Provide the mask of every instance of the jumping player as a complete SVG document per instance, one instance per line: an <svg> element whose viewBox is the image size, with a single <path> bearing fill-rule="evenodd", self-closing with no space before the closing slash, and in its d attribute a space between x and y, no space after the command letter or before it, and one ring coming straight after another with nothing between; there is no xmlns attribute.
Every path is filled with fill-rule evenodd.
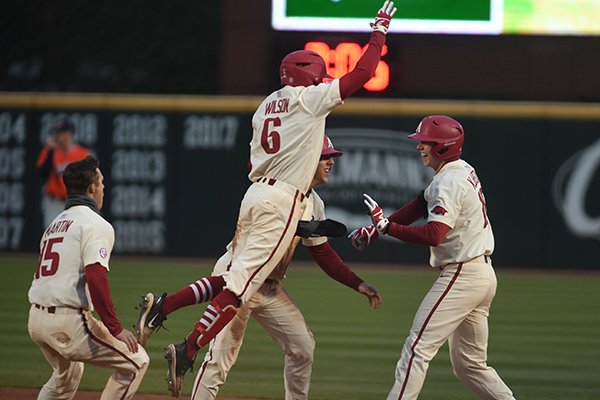
<svg viewBox="0 0 600 400"><path fill-rule="evenodd" d="M236 314L237 307L248 301L261 286L281 260L293 240L297 224L307 205L306 196L319 161L324 135L325 120L328 114L346 98L358 90L373 76L379 60L391 18L396 11L392 2L386 1L372 24L372 33L366 50L353 70L339 79L324 84L323 79L328 77L324 60L317 53L302 50L293 52L284 57L280 66L280 81L283 86L265 98L252 118L253 135L250 145L251 171L248 178L253 182L246 192L241 204L235 233L232 243L232 266L224 276L207 277L207 294L202 300L211 302L183 343L167 345L165 356L168 362L167 379L169 389L174 396L179 396L183 377L190 368L199 349L209 343Z"/></svg>
<svg viewBox="0 0 600 400"><path fill-rule="evenodd" d="M68 195L64 211L57 215L44 233L40 242L40 258L28 296L31 304L28 325L29 334L53 368L53 374L39 393L38 399L72 399L77 391L86 363L115 370L101 395L102 400L131 399L139 386L149 364L149 358L144 348L138 345L135 335L122 327L114 309L107 277L110 257L114 242L114 231L111 225L98 214L103 205L104 191L103 176L94 157L89 156L82 160L71 163L66 167L63 177ZM94 308L100 317L100 322L92 314Z"/></svg>
<svg viewBox="0 0 600 400"><path fill-rule="evenodd" d="M363 249L381 234L386 234L407 242L430 246L430 265L441 270L440 275L418 309L396 368L395 381L387 400L407 400L418 399L430 361L448 339L451 361L455 375L481 398L488 400L514 400L512 392L493 369L487 365L488 322L489 310L496 291L497 282L490 256L494 249L494 239L481 183L473 167L460 158L464 137L463 128L459 122L447 116L433 115L424 118L410 138L419 141L417 148L421 155L424 166L436 171L432 181L423 193L387 218L383 214L381 207L366 193L364 201L371 215L373 226L359 228L349 235L355 248ZM427 217L427 224L420 226L408 226L422 217Z"/></svg>
<svg viewBox="0 0 600 400"><path fill-rule="evenodd" d="M299 309L281 285L282 280L291 261L295 250L301 239L299 236L295 236L289 248L277 266L250 300L239 307L236 316L211 342L203 363L198 372L191 396L192 400L211 400L215 398L236 360L240 350L249 317L253 316L279 345L285 354L284 373L285 400L298 400L307 399L308 395L315 343L313 335ZM332 278L366 296L372 308L378 308L381 303L381 299L375 288L365 282L353 273L334 250L329 245L326 237L301 238L304 245L320 267ZM200 280L169 296L163 295L159 300L155 294L148 293L140 308L140 317L135 328L140 334L140 343L146 343L153 330L143 326L145 320L156 318L164 320L166 316L182 306L195 304L205 284ZM308 203L302 220L325 220L324 203L313 189L316 185L328 183L330 171L334 164L334 157L342 157L342 152L336 150L327 136L325 136L320 160L307 197ZM225 273L231 265L232 256L230 243L227 251L217 262L213 271L213 276ZM158 305L151 309L152 304Z"/></svg>

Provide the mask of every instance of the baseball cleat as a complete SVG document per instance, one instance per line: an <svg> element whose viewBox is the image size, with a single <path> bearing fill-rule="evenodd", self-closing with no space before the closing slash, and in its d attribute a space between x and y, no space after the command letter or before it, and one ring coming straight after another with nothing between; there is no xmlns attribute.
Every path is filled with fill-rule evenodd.
<svg viewBox="0 0 600 400"><path fill-rule="evenodd" d="M135 329L135 334L139 344L145 346L153 332L159 329L163 326L162 324L167 318L162 312L163 301L166 296L166 292L161 296L151 293L147 293L139 305L139 317L134 327Z"/></svg>
<svg viewBox="0 0 600 400"><path fill-rule="evenodd" d="M184 376L193 366L193 361L189 360L185 355L186 345L186 340L178 344L169 344L165 349L165 353L164 357L167 361L167 379L168 389L173 397L177 397L181 394L182 384Z"/></svg>

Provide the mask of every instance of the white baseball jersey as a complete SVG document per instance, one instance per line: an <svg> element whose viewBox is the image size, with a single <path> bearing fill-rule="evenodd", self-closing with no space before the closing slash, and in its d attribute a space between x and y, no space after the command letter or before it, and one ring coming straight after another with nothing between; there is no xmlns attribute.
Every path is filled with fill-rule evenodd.
<svg viewBox="0 0 600 400"><path fill-rule="evenodd" d="M302 87L285 86L269 95L259 106L252 119L253 137L250 144L252 169L248 178L253 182L262 177L266 177L284 181L304 193L308 191L318 163L322 149L326 116L337 106L343 103L340 96L339 79L328 83L322 83L316 86Z"/></svg>
<svg viewBox="0 0 600 400"><path fill-rule="evenodd" d="M318 237L302 238L295 236L291 244L282 259L268 277L269 279L280 280L284 278L287 268L290 264L297 246L301 240L304 246L311 247L319 245L327 242L327 237ZM307 204L301 219L304 220L322 220L326 219L325 210L325 206L323 201L313 189L307 199ZM227 252L215 265L212 275L220 275L226 272L231 260L231 255L232 241L227 246Z"/></svg>
<svg viewBox="0 0 600 400"><path fill-rule="evenodd" d="M439 246L431 247L430 263L432 267L437 267L452 263L464 262L482 255L492 255L494 248L494 238L490 222L487 216L486 204L481 184L473 167L461 159L445 164L439 172L434 176L432 181L425 191L424 196L428 206L428 221L436 221L446 224L451 228Z"/></svg>
<svg viewBox="0 0 600 400"><path fill-rule="evenodd" d="M87 206L77 205L70 208L59 214L46 229L40 241L40 256L38 268L36 272L28 295L30 303L39 305L91 309L92 305L87 295L84 269L87 265L99 263L109 270L109 261L115 238L113 227L102 217Z"/></svg>

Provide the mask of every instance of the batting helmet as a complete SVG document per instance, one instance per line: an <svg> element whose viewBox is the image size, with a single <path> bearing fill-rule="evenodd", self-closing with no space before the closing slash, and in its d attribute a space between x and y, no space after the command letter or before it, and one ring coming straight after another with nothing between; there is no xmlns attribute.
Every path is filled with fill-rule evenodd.
<svg viewBox="0 0 600 400"><path fill-rule="evenodd" d="M283 59L280 66L280 81L282 85L301 86L307 86L316 85L322 82L324 78L334 78L328 74L325 62L321 56L313 51L303 50L299 50L288 54Z"/></svg>
<svg viewBox="0 0 600 400"><path fill-rule="evenodd" d="M326 156L335 157L339 157L343 155L343 153L342 152L335 149L330 139L327 135L324 135L324 141L322 150L321 157L328 157Z"/></svg>
<svg viewBox="0 0 600 400"><path fill-rule="evenodd" d="M415 133L408 136L408 137L421 142L431 142L436 144L432 148L432 155L439 160L447 160L459 158L462 152L462 146L464 142L464 130L460 123L452 118L444 115L431 115L422 119L417 128Z"/></svg>

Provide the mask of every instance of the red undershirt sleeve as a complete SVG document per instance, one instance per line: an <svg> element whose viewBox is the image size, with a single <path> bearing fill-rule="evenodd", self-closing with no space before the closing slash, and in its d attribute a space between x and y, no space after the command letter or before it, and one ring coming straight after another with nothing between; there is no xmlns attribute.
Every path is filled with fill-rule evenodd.
<svg viewBox="0 0 600 400"><path fill-rule="evenodd" d="M424 197L423 191L418 196L389 216L388 220L395 223L405 225L409 225L421 218L427 218L427 203Z"/></svg>
<svg viewBox="0 0 600 400"><path fill-rule="evenodd" d="M369 81L374 74L381 56L382 49L385 42L385 36L382 32L374 31L371 34L369 43L365 52L358 61L354 69L340 78L340 95L342 99L345 99L360 89L363 85Z"/></svg>
<svg viewBox="0 0 600 400"><path fill-rule="evenodd" d="M410 243L427 245L435 247L439 245L450 229L450 227L441 222L431 221L422 226L408 226L392 222L388 226L387 234L396 238Z"/></svg>
<svg viewBox="0 0 600 400"><path fill-rule="evenodd" d="M85 267L85 275L88 288L93 305L101 320L108 329L110 333L115 336L120 333L123 329L114 309L107 276L107 270L100 263L94 263Z"/></svg>
<svg viewBox="0 0 600 400"><path fill-rule="evenodd" d="M346 286L355 290L358 290L358 286L364 281L356 275L339 256L336 251L332 249L328 242L323 243L323 244L306 248L319 266L327 275Z"/></svg>

